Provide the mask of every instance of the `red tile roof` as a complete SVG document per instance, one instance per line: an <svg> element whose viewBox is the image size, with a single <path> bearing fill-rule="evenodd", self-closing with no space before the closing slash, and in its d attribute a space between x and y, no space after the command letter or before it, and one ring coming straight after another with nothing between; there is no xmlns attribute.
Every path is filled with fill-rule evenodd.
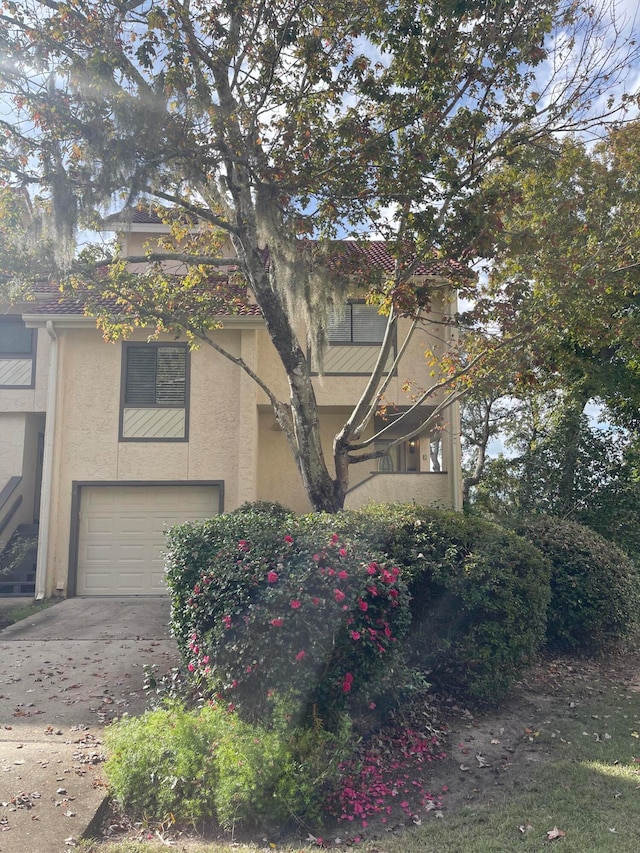
<svg viewBox="0 0 640 853"><path fill-rule="evenodd" d="M386 242L381 240L338 240L334 242L338 251L344 251L353 260L357 260L361 257L369 265L383 269L387 272L394 272L395 260L388 250ZM455 260L431 258L421 261L413 271L414 275L453 277L474 280L475 274L465 265ZM118 225L125 223L156 225L163 224L159 215L152 208L136 207L110 215L103 220L103 224ZM264 252L265 267L269 265L267 248ZM405 266L412 262L413 258L409 256L405 261Z"/></svg>
<svg viewBox="0 0 640 853"><path fill-rule="evenodd" d="M40 304L35 304L23 313L38 315L72 315L81 316L86 314L85 309L86 299L82 299L82 294L72 297L62 294L56 299L52 299ZM214 316L222 316L261 317L261 312L258 306L253 303L243 304L238 302L233 311L221 308L214 312ZM97 306L102 310L117 315L123 313L123 306L114 298L104 298L97 300Z"/></svg>

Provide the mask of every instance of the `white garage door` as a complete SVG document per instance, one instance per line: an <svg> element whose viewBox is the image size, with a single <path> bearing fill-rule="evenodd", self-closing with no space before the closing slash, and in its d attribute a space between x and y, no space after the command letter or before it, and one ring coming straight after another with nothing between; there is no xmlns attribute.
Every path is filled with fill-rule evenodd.
<svg viewBox="0 0 640 853"><path fill-rule="evenodd" d="M77 595L152 595L165 593L162 553L165 547L164 531L167 527L187 521L211 517L219 511L219 487L208 485L151 486L84 486L81 493L78 545Z"/></svg>

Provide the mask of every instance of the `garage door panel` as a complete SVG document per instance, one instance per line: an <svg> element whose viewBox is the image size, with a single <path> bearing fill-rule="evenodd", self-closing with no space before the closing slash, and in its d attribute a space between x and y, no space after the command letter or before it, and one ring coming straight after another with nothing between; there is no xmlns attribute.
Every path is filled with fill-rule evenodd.
<svg viewBox="0 0 640 853"><path fill-rule="evenodd" d="M165 594L163 553L166 546L165 530L173 525L210 517L218 511L219 491L217 486L185 485L174 486L84 486L81 492L78 543L77 595Z"/></svg>
<svg viewBox="0 0 640 853"><path fill-rule="evenodd" d="M100 535L105 534L112 534L114 529L114 521L113 517L100 514L95 516L88 513L86 515L82 515L81 518L85 532L89 535L95 534Z"/></svg>
<svg viewBox="0 0 640 853"><path fill-rule="evenodd" d="M84 559L92 563L109 563L113 559L112 546L104 544L106 545L87 545L84 549Z"/></svg>

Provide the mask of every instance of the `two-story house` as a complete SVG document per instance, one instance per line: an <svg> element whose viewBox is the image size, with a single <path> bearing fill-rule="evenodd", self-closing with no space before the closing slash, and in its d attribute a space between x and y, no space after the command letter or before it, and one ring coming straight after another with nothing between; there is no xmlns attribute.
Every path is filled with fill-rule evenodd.
<svg viewBox="0 0 640 853"><path fill-rule="evenodd" d="M289 448L263 391L238 367L206 345L191 351L185 342L166 339L147 341L148 333L140 329L124 342L105 343L93 317L84 314L82 302L46 289L35 294L35 299L0 314L0 538L6 542L16 530L38 531L36 576L12 584L0 577L0 593L71 596L159 594L163 592L163 530L172 524L232 509L247 501L276 500L300 513L311 509ZM389 457L352 466L346 507L358 507L370 501L410 501L461 508L458 418L457 405L451 405L430 431L396 447ZM354 297L332 321L323 374L314 380L327 459L331 459L333 438L360 395L373 364L386 322L375 309ZM445 321L455 310L455 294L451 289L431 310L432 321L417 330L384 396L396 404L384 422L386 442L394 438L393 417L411 403L403 387L404 380L429 383L425 350L441 351L452 331ZM229 351L240 356L285 400L287 381L257 307L250 304L211 334ZM110 226L120 233L127 254L140 254L144 243L167 230L154 215L141 211ZM391 263L382 243L371 243L364 248L368 264ZM417 271L419 275L442 278L443 273L431 268Z"/></svg>

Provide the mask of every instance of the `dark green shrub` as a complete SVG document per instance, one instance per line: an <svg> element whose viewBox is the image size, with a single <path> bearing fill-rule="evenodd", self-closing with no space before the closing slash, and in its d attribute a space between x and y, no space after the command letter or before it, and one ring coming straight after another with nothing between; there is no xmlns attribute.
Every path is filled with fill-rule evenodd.
<svg viewBox="0 0 640 853"><path fill-rule="evenodd" d="M394 665L397 640L405 634L410 620L407 590L397 567L377 559L357 541L350 542L331 532L333 516L315 517L313 525L290 516L280 517L276 525L268 514L257 524L255 513L224 515L202 525L185 525L172 531L169 537L169 561L168 584L173 596L173 626L188 667L218 699L235 707L245 718L260 719L269 711L269 695L287 695L293 722L316 715L334 724L343 709L370 702L376 690L376 680ZM238 528L238 519L248 523Z"/></svg>
<svg viewBox="0 0 640 853"><path fill-rule="evenodd" d="M349 728L344 726L337 735L329 734L317 725L310 728L291 728L281 710L272 714L273 724L268 726L245 723L235 713L210 705L189 712L176 703L135 718L124 718L106 729L106 743L109 753L105 771L114 798L134 817L164 822L171 814L179 823L212 820L228 830L239 824L267 827L277 826L293 819L319 821L322 802L338 776L338 767L349 739Z"/></svg>
<svg viewBox="0 0 640 853"><path fill-rule="evenodd" d="M525 540L485 520L439 509L404 505L372 505L361 511L344 513L337 527L370 539L372 546L383 551L392 562L400 567L411 594L412 627L408 644L413 664L431 671L429 677L449 689L467 694L474 698L494 701L502 697L532 655L544 643L546 614L549 597L549 567L539 552Z"/></svg>
<svg viewBox="0 0 640 853"><path fill-rule="evenodd" d="M516 529L543 552L552 566L551 583L551 600L548 614L547 639L549 647L562 650L592 652L601 650L625 637L636 627L640 602L639 578L635 565L620 549L590 529L571 521L547 517L536 517L520 523Z"/></svg>
<svg viewBox="0 0 640 853"><path fill-rule="evenodd" d="M415 672L477 699L499 700L544 640L550 569L539 552L524 539L482 519L436 509L406 505L372 505L363 510L305 517L260 515L253 510L175 529L170 535L169 581L174 603L174 627L184 655L194 671L211 675L224 699L259 714L269 689L290 690L307 710L315 705L327 716L331 708L354 707L353 699L400 697L408 679L396 644L390 643L385 631L399 638L406 632L406 585L411 596L411 641L401 644ZM345 570L348 576L342 612L333 598L335 572ZM393 607L384 573L399 567L397 605ZM308 668L296 667L298 651L304 651ZM372 582L366 568L374 562L380 566ZM272 569L278 576L278 584L269 584L267 577ZM320 575L319 568L334 568L334 575ZM358 607L360 599L368 605L366 615ZM277 633L273 620L284 620ZM284 541L287 530L294 542ZM354 682L343 681L350 672Z"/></svg>

